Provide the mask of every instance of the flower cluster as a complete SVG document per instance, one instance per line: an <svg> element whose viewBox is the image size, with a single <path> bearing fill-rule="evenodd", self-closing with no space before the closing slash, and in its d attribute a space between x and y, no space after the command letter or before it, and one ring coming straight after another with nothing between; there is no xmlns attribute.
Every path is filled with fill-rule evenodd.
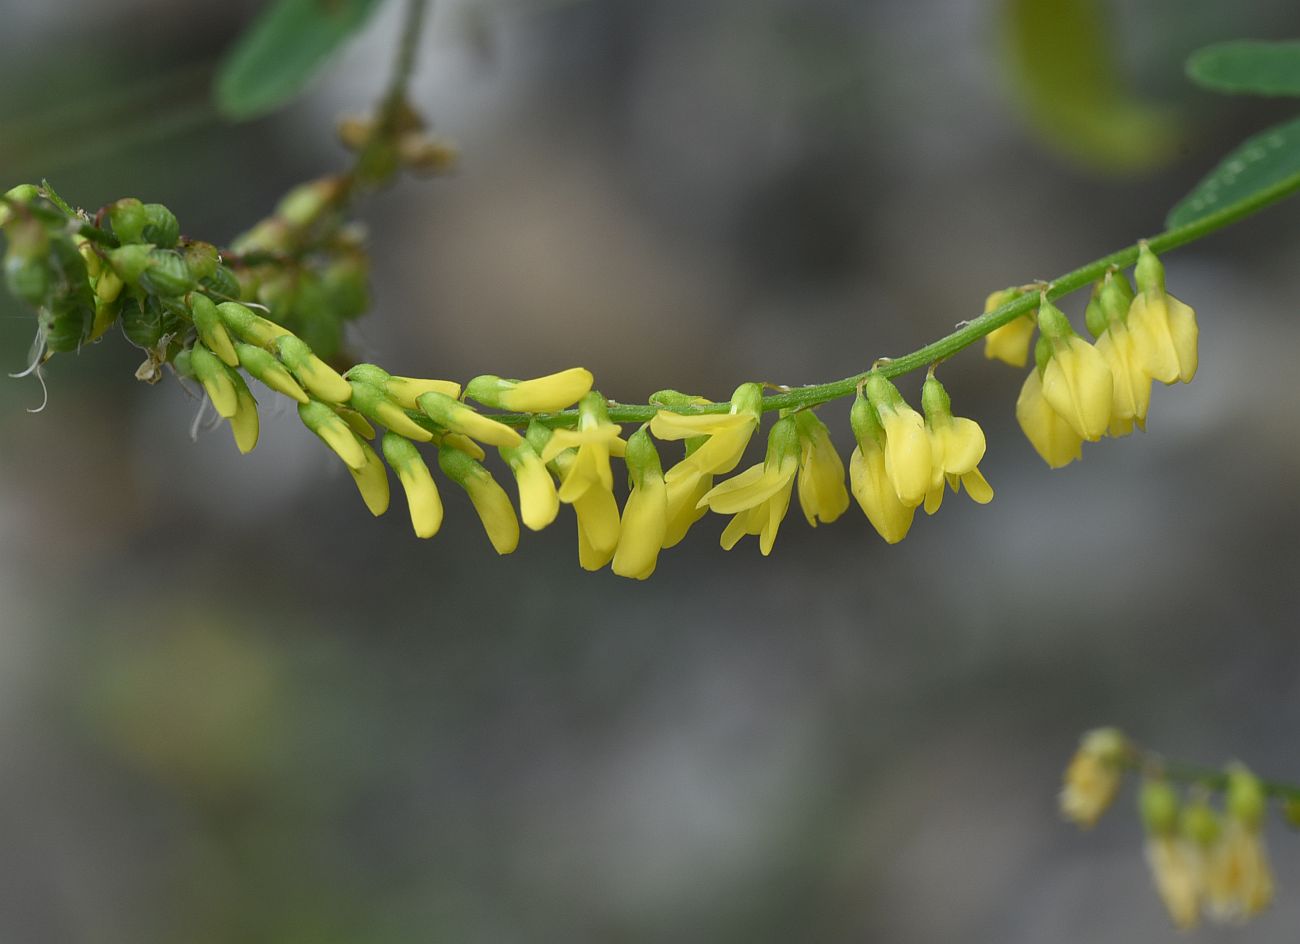
<svg viewBox="0 0 1300 944"><path fill-rule="evenodd" d="M1159 764L1144 757L1119 731L1107 728L1087 733L1067 768L1060 800L1063 815L1085 828L1093 826L1118 794L1125 770L1141 766L1148 769L1138 793L1139 808L1146 834L1145 854L1159 896L1174 924L1182 930L1197 926L1203 915L1220 922L1242 921L1257 914L1272 902L1274 883L1262 832L1268 802L1262 783L1241 764L1230 765L1225 772L1196 778L1184 797L1164 775ZM1222 788L1225 794L1221 810L1210 803L1210 787Z"/></svg>
<svg viewBox="0 0 1300 944"><path fill-rule="evenodd" d="M1065 315L1042 294L1037 312L1002 326L986 336L985 356L1019 366L1026 364L1035 325L1040 333L1034 346L1035 366L1026 379L1016 405L1017 421L1034 448L1051 468L1060 468L1081 457L1083 442L1130 435L1135 426L1144 430L1153 380L1167 384L1191 382L1197 368L1198 329L1193 310L1166 292L1163 265L1144 242L1135 267L1136 293L1123 273L1111 270L1095 286L1084 318L1096 344L1090 344L1075 333ZM990 311L1015 298L1022 290L1010 289L990 295L985 310Z"/></svg>

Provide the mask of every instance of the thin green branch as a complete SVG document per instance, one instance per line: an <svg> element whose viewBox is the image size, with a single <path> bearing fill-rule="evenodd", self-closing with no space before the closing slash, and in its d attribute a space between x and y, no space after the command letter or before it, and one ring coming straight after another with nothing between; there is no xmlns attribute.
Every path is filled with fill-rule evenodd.
<svg viewBox="0 0 1300 944"><path fill-rule="evenodd" d="M1039 302L1038 294L1031 292L961 325L950 334L907 355L882 362L877 369L886 377L893 378L947 359L980 339L990 332L1034 310ZM1261 191L1186 225L1170 229L1145 240L1153 252L1162 253L1199 240L1300 191L1300 171ZM813 407L854 393L859 383L871 372L865 371L839 380L789 390L764 397L763 411L784 410ZM1051 281L1046 290L1048 297L1054 299L1088 286L1112 268L1124 268L1136 263L1139 243L1094 260ZM622 423L647 422L662 408L681 413L720 413L729 410L727 402L661 407L649 404L623 404L610 401L610 419ZM550 426L574 425L577 418L576 409L535 417ZM523 426L535 418L529 414L505 414L492 417L511 426Z"/></svg>
<svg viewBox="0 0 1300 944"><path fill-rule="evenodd" d="M1214 792L1224 792L1229 786L1229 776L1225 771L1202 766L1169 761L1156 753L1138 748L1125 763L1126 767L1139 772L1157 774L1171 781L1192 786L1199 786ZM1260 786L1266 795L1287 802L1300 802L1300 785L1276 780L1260 780Z"/></svg>

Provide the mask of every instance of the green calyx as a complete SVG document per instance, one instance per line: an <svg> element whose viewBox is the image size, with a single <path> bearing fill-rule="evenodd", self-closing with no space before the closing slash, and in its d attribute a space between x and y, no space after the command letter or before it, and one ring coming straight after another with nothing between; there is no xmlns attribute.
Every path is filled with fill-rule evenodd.
<svg viewBox="0 0 1300 944"><path fill-rule="evenodd" d="M1173 786L1163 779L1148 779L1143 782L1139 794L1139 806L1142 820L1147 833L1156 836L1169 836L1174 834L1178 827L1180 818L1180 805L1178 795Z"/></svg>

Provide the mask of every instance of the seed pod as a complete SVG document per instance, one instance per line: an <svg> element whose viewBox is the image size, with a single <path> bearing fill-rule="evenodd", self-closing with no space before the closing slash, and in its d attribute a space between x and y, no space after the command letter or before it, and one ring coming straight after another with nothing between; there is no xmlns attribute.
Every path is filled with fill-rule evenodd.
<svg viewBox="0 0 1300 944"><path fill-rule="evenodd" d="M176 217L168 208L160 204L145 204L143 208L146 221L141 235L143 240L163 248L173 248L179 240L179 225Z"/></svg>
<svg viewBox="0 0 1300 944"><path fill-rule="evenodd" d="M169 297L174 297L183 295L197 287L197 283L189 271L184 260L179 253L168 250L155 250L150 254L148 267L142 272L139 282L141 287L152 294Z"/></svg>
<svg viewBox="0 0 1300 944"><path fill-rule="evenodd" d="M49 257L53 279L44 303L41 320L47 335L47 346L54 351L75 351L90 336L95 313L95 299L90 286L85 260L71 239L57 238L51 241Z"/></svg>
<svg viewBox="0 0 1300 944"><path fill-rule="evenodd" d="M163 310L157 299L151 296L140 298L131 298L126 301L121 316L122 331L130 342L143 349L152 349L157 345L163 333Z"/></svg>
<svg viewBox="0 0 1300 944"><path fill-rule="evenodd" d="M143 231L148 221L143 204L137 198L122 198L110 206L108 214L110 226L114 236L124 245L142 242Z"/></svg>
<svg viewBox="0 0 1300 944"><path fill-rule="evenodd" d="M48 349L53 352L67 352L77 350L84 339L89 336L92 324L93 312L71 300L61 299L55 303L41 308L38 319L45 336L45 342Z"/></svg>
<svg viewBox="0 0 1300 944"><path fill-rule="evenodd" d="M203 280L212 276L216 271L220 263L220 256L215 246L205 242L194 241L188 243L183 250L183 258L192 277L198 280Z"/></svg>
<svg viewBox="0 0 1300 944"><path fill-rule="evenodd" d="M141 276L149 266L152 247L146 244L132 244L111 250L108 255L108 262L124 283L135 286L139 281Z"/></svg>

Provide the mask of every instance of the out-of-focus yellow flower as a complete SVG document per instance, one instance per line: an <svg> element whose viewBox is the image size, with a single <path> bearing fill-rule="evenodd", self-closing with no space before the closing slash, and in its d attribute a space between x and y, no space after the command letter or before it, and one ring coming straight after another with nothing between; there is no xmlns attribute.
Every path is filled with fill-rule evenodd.
<svg viewBox="0 0 1300 944"><path fill-rule="evenodd" d="M797 477L798 498L805 518L811 526L816 527L819 520L824 523L833 522L848 509L849 496L844 484L845 474L844 465L835 448L826 425L809 410L801 410L794 415L800 442L799 470Z"/></svg>
<svg viewBox="0 0 1300 944"><path fill-rule="evenodd" d="M1075 334L1066 317L1049 301L1045 293L1041 296L1038 318L1040 330L1050 346L1050 357L1042 371L1042 394L1052 409L1066 421L1084 441L1097 441L1105 434L1110 424L1114 387L1114 381L1106 361L1096 349Z"/></svg>
<svg viewBox="0 0 1300 944"><path fill-rule="evenodd" d="M478 413L468 406L438 391L430 391L417 396L416 405L427 416L440 426L448 430L500 448L515 448L523 441L523 437L511 427Z"/></svg>
<svg viewBox="0 0 1300 944"><path fill-rule="evenodd" d="M799 438L794 418L786 417L777 421L769 434L767 455L764 461L715 486L700 499L700 503L715 512L734 515L721 536L721 546L729 551L746 534L758 535L761 553L766 556L771 552L781 522L787 513L792 490L799 465Z"/></svg>
<svg viewBox="0 0 1300 944"><path fill-rule="evenodd" d="M486 469L466 453L444 442L439 444L439 465L443 472L465 490L478 514L491 544L499 555L512 553L517 547L519 538L519 523L509 497Z"/></svg>
<svg viewBox="0 0 1300 944"><path fill-rule="evenodd" d="M659 457L647 429L643 427L631 436L628 442L626 457L631 483L631 490L622 515L619 541L610 568L617 575L642 580L647 578L654 572L667 527L667 493Z"/></svg>
<svg viewBox="0 0 1300 944"><path fill-rule="evenodd" d="M1211 851L1207 871L1207 890L1210 913L1220 920L1243 920L1260 912L1271 903L1274 893L1274 881L1262 835L1263 822L1266 811L1266 799L1261 784L1243 765L1235 764L1229 769L1226 805L1226 818L1220 838Z"/></svg>
<svg viewBox="0 0 1300 944"><path fill-rule="evenodd" d="M1065 772L1063 788L1059 797L1060 810L1064 816L1084 828L1092 827L1113 801L1122 781L1122 764L1129 751L1129 745L1123 734L1114 728L1101 728L1086 733Z"/></svg>
<svg viewBox="0 0 1300 944"><path fill-rule="evenodd" d="M591 390L593 379L591 372L584 368L577 367L541 377L527 380L504 379L493 375L482 375L471 380L466 386L465 396L491 407L518 412L550 412L562 410L576 403Z"/></svg>
<svg viewBox="0 0 1300 944"><path fill-rule="evenodd" d="M438 490L428 467L412 442L396 433L390 431L385 433L381 443L385 459L396 473L406 495L413 529L418 538L429 538L437 534L443 520L444 510Z"/></svg>
<svg viewBox="0 0 1300 944"><path fill-rule="evenodd" d="M1173 922L1181 929L1193 928L1198 922L1203 890L1203 873L1198 846L1179 832L1180 806L1176 790L1167 782L1160 779L1148 779L1143 782L1139 796L1139 805L1147 835L1145 846L1146 857L1158 892Z"/></svg>
<svg viewBox="0 0 1300 944"><path fill-rule="evenodd" d="M995 329L985 336L985 358L1000 360L1012 366L1023 367L1027 362L1029 349L1036 323L1035 314L1029 313ZM984 307L985 315L1014 300L1023 293L1018 289L1008 288L991 293L987 298Z"/></svg>
<svg viewBox="0 0 1300 944"><path fill-rule="evenodd" d="M884 453L886 472L900 500L907 505L920 505L924 500L932 482L933 460L931 441L922 416L908 405L894 385L880 374L871 373L864 384L868 401L874 409L885 434Z"/></svg>
<svg viewBox="0 0 1300 944"><path fill-rule="evenodd" d="M850 464L850 477L852 493L875 530L890 544L898 543L906 536L912 523L916 506L903 503L899 498L885 470L884 450L882 445L884 434L867 399L859 392L851 411L851 424L857 444L852 454Z"/></svg>
<svg viewBox="0 0 1300 944"><path fill-rule="evenodd" d="M1135 270L1138 292L1129 309L1128 325L1133 334L1147 372L1154 378L1166 384L1191 381L1197 371L1199 330L1193 309L1166 292L1164 267L1146 244L1142 242Z"/></svg>
<svg viewBox="0 0 1300 944"><path fill-rule="evenodd" d="M1033 447L1051 468L1061 468L1080 458L1082 454L1082 438L1074 431L1073 427L1057 414L1043 396L1041 372L1035 367L1029 373L1019 395L1016 406L1016 417L1023 431Z"/></svg>
<svg viewBox="0 0 1300 944"><path fill-rule="evenodd" d="M993 499L993 490L977 467L986 450L985 435L974 420L952 416L950 398L943 386L931 372L923 385L922 398L926 426L930 436L932 455L932 479L925 500L926 514L933 514L941 505L945 483L957 493L964 484L968 494L978 504L986 504Z"/></svg>
<svg viewBox="0 0 1300 944"><path fill-rule="evenodd" d="M515 476L519 492L521 517L525 525L533 530L540 530L552 523L557 516L560 504L554 480L536 450L528 440L513 448L502 448L500 452Z"/></svg>

